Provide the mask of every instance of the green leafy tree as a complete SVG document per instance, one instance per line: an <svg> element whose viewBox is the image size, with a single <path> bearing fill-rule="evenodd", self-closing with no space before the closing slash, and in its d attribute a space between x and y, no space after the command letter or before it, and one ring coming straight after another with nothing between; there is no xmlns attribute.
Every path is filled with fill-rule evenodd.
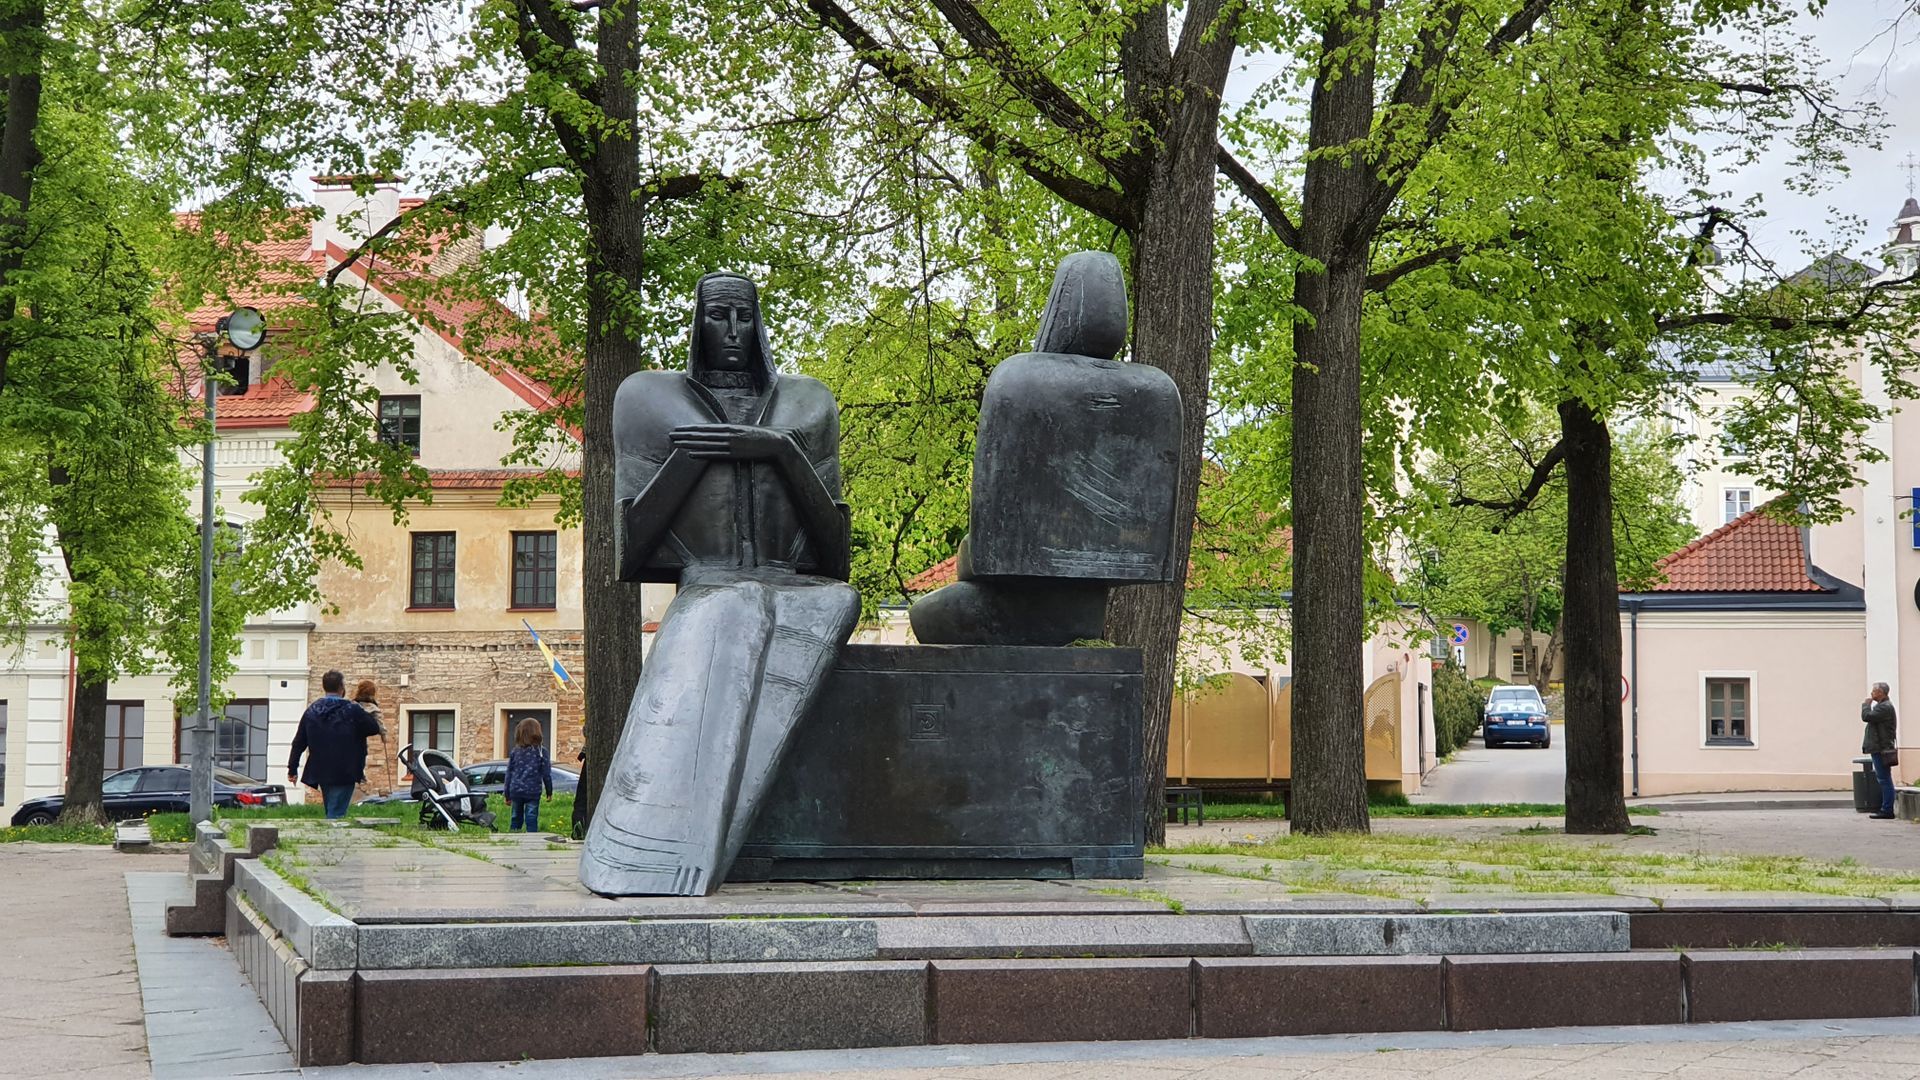
<svg viewBox="0 0 1920 1080"><path fill-rule="evenodd" d="M1484 434L1462 447L1460 456L1435 460L1420 484L1434 502L1417 529L1420 546L1429 553L1422 563L1422 604L1433 613L1480 620L1496 636L1517 628L1531 664L1531 683L1544 693L1559 661L1567 542L1566 480L1559 470L1560 445L1557 418L1531 409L1510 426ZM1684 478L1672 462L1672 441L1648 424L1631 427L1614 446L1615 497L1613 527L1619 581L1644 584L1656 579L1656 561L1693 539L1693 529L1681 493Z"/></svg>

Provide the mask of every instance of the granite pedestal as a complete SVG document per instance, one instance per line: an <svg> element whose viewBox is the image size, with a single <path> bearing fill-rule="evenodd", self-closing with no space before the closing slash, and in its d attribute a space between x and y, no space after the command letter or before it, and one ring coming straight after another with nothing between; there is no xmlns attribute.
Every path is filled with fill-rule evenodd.
<svg viewBox="0 0 1920 1080"><path fill-rule="evenodd" d="M909 878L1136 878L1142 875L1142 662L1139 650L1118 648L847 645L814 710L796 729L781 767L730 875L732 881Z"/></svg>

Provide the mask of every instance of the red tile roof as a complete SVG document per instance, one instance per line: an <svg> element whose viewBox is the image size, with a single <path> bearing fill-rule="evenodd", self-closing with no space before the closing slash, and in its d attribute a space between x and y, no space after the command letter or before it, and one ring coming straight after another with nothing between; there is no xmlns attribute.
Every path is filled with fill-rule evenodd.
<svg viewBox="0 0 1920 1080"><path fill-rule="evenodd" d="M295 389L285 378L270 376L266 382L253 385L241 396L221 395L216 406L216 425L220 430L288 427L293 416L305 413L313 407L314 397L312 393ZM197 400L201 391L197 382L193 390Z"/></svg>
<svg viewBox="0 0 1920 1080"><path fill-rule="evenodd" d="M1832 591L1811 576L1806 545L1800 527L1766 516L1770 504L1741 515L1731 522L1661 559L1655 566L1667 579L1649 588L1650 592L1823 592Z"/></svg>
<svg viewBox="0 0 1920 1080"><path fill-rule="evenodd" d="M416 270L395 268L368 257L345 271L369 283L391 302L410 313L535 410L551 407L562 400L551 387L514 367L509 358L520 351L556 348L554 330L542 321L525 321L497 301L448 297L432 288L434 279ZM259 262L251 280L186 315L193 331L210 331L218 319L240 305L257 307L267 315L270 327L283 328L291 323L273 315L303 302L294 293L346 258L349 252L332 243L314 251L310 226L291 217L273 238L252 244L249 254ZM296 391L282 380L270 380L243 397L223 398L217 425L221 430L286 426L292 417L313 408L312 394ZM181 228L198 228L200 215L191 212L175 215ZM414 209L427 200L408 196L399 200L400 210ZM437 232L429 237L429 257L445 238ZM200 397L200 382L196 379L182 391ZM579 440L582 432L568 426L569 433Z"/></svg>
<svg viewBox="0 0 1920 1080"><path fill-rule="evenodd" d="M936 589L957 580L957 555L948 557L905 582L905 589L908 594L912 595Z"/></svg>

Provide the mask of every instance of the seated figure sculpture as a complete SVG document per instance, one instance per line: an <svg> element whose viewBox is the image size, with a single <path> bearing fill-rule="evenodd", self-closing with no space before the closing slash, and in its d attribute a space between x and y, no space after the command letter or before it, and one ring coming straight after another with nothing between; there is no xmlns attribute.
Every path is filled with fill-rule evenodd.
<svg viewBox="0 0 1920 1080"><path fill-rule="evenodd" d="M642 371L626 378L616 396L613 419L619 579L678 584L637 686L585 841L579 872L583 885L601 895L704 895L721 886L795 727L816 697L858 617L859 594L847 583L848 527L840 492L837 406L830 392L815 379L777 373L753 282L736 274L709 274L697 286L688 371Z"/></svg>
<svg viewBox="0 0 1920 1080"><path fill-rule="evenodd" d="M1102 636L1108 592L1112 586L1172 581L1172 525L1182 419L1181 397L1170 376L1155 367L1113 360L1127 338L1127 294L1119 260L1107 252L1078 252L1061 261L1033 349L1000 362L988 380L978 423L969 534L958 550L958 581L920 598L908 611L916 639L924 644L1057 646Z"/></svg>

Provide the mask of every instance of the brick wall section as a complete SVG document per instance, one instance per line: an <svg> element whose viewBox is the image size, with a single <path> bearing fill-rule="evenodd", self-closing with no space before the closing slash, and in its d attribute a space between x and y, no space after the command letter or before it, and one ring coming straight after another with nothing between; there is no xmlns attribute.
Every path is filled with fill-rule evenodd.
<svg viewBox="0 0 1920 1080"><path fill-rule="evenodd" d="M316 631L309 637L310 685L318 688L322 674L333 668L344 672L349 693L361 678L375 679L389 737L388 756L382 757L379 740L369 740L368 788L376 793L391 790L396 772L391 756L408 738L406 709L415 705L458 706L457 759L463 765L496 757L495 733L502 704L553 703L554 763L572 768L583 745L583 690L558 687L539 650L525 632L465 631L414 635L402 642L383 635ZM542 634L580 689L586 684L580 633L560 631Z"/></svg>

